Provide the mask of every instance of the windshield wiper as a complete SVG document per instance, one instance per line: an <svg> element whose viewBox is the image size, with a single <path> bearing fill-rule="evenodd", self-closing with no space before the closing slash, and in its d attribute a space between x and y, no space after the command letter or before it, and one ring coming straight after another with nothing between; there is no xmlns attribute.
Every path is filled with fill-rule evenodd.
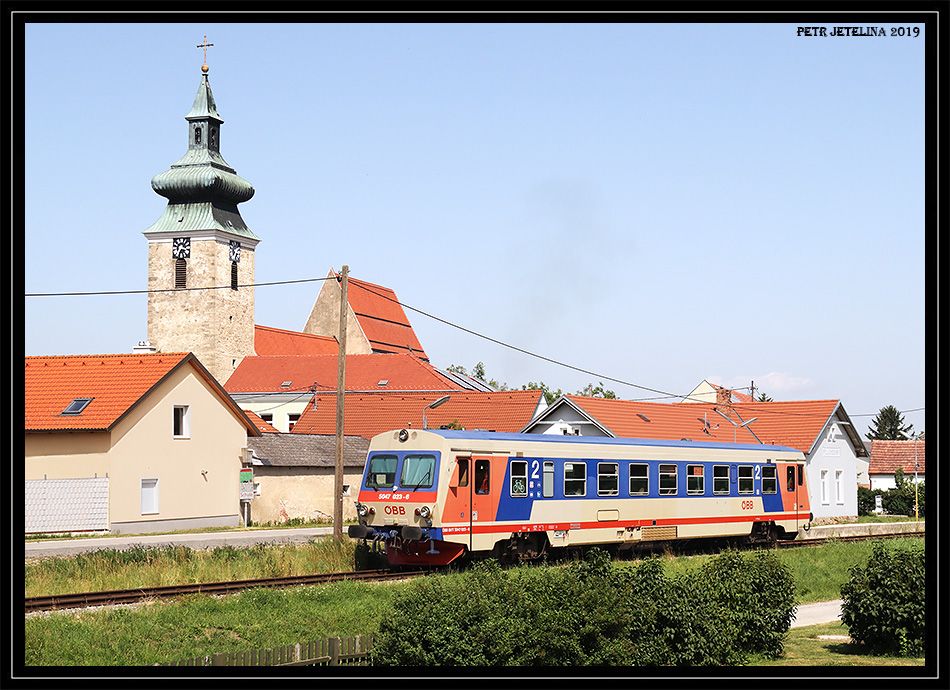
<svg viewBox="0 0 950 690"><path fill-rule="evenodd" d="M423 483L427 481L430 477L431 473L431 467L430 467L417 485L416 485L410 490L414 491L421 487Z"/></svg>

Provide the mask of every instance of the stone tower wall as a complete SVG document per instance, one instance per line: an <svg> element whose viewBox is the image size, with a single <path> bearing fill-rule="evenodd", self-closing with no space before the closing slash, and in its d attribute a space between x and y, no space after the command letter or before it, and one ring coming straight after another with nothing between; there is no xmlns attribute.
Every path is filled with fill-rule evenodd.
<svg viewBox="0 0 950 690"><path fill-rule="evenodd" d="M174 291L157 293L150 292L148 296L148 339L158 351L192 351L222 386L245 355L254 355L254 288L202 290L174 290L175 275L175 260L172 256L170 241L148 243L148 289ZM191 238L191 255L187 262L187 287L230 286L231 277L228 241ZM254 283L254 251L243 245L238 266L238 283L242 285Z"/></svg>

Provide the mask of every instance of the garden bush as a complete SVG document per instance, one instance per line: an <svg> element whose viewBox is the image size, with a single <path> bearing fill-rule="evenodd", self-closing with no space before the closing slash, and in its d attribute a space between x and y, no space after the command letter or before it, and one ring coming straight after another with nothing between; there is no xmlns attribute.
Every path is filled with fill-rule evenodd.
<svg viewBox="0 0 950 690"><path fill-rule="evenodd" d="M896 654L903 656L920 656L923 652L925 613L924 585L925 563L923 550L915 548L906 549L890 548L879 542L874 548L866 566L854 566L850 571L850 580L842 586L841 593L843 599L841 620L848 627L851 638L874 653Z"/></svg>
<svg viewBox="0 0 950 690"><path fill-rule="evenodd" d="M859 486L857 490L858 516L874 515L876 506L876 497L881 496L885 493L883 490L877 489L871 490L871 489Z"/></svg>
<svg viewBox="0 0 950 690"><path fill-rule="evenodd" d="M632 567L615 566L604 552L593 548L583 561L564 567L535 567L504 570L489 560L457 576L428 578L411 583L396 599L392 615L382 622L374 651L374 663L385 665L569 665L698 666L742 664L751 652L777 656L794 611L794 584L786 567L772 554L725 554L700 569L670 578L657 558Z"/></svg>

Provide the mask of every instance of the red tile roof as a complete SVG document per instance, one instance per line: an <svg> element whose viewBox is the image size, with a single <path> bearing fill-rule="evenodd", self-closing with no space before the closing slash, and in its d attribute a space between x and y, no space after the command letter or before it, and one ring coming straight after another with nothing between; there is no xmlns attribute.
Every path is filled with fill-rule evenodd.
<svg viewBox="0 0 950 690"><path fill-rule="evenodd" d="M395 293L392 289L350 277L348 281L348 301L364 333L369 340L372 348L375 352L413 353L424 360L428 359Z"/></svg>
<svg viewBox="0 0 950 690"><path fill-rule="evenodd" d="M159 353L155 354L120 354L25 357L25 430L29 432L52 431L105 431L110 429L130 410L177 368L186 364L193 365L196 371L216 392L225 404L230 407L253 435L259 434L258 430L192 353ZM91 402L77 415L61 414L72 401L78 398L92 398Z"/></svg>
<svg viewBox="0 0 950 690"><path fill-rule="evenodd" d="M449 393L450 399L438 407L426 411L428 428L435 428L457 422L465 428L502 432L518 432L533 418L542 393L537 390L517 391L483 392L467 391ZM404 428L422 429L422 410L444 394L396 393L362 394L350 393L345 396L344 409L344 433L368 438L385 431ZM292 433L335 434L336 395L316 395L316 409L310 403L295 426Z"/></svg>
<svg viewBox="0 0 950 690"><path fill-rule="evenodd" d="M754 403L737 403L729 406L709 403L674 404L643 402L565 395L568 399L617 437L646 438L664 440L682 440L748 443L759 443L749 431L750 427L763 443L788 446L809 453L826 423L839 404L837 400ZM756 418L749 427L737 429L713 410L718 410L738 422ZM704 424L704 413L708 426Z"/></svg>
<svg viewBox="0 0 950 690"><path fill-rule="evenodd" d="M894 474L897 468L903 469L905 475L913 475L915 468L915 451L917 460L919 464L918 473L923 474L925 470L925 441L897 440L873 440L869 465L869 474Z"/></svg>
<svg viewBox="0 0 950 690"><path fill-rule="evenodd" d="M278 430L253 411L245 410L244 412L248 417L262 433L280 433Z"/></svg>
<svg viewBox="0 0 950 690"><path fill-rule="evenodd" d="M229 393L306 391L315 383L319 390L336 391L338 371L338 355L319 355L315 356L246 356L225 383L225 388ZM346 356L346 390L351 391L401 390L424 390L437 391L460 390L461 386L439 373L432 365L408 354L362 354ZM384 380L389 382L383 386L378 383ZM289 386L281 386L289 380Z"/></svg>
<svg viewBox="0 0 950 690"><path fill-rule="evenodd" d="M332 337L298 332L259 325L255 325L254 346L256 355L335 355L338 351L338 345L336 339Z"/></svg>

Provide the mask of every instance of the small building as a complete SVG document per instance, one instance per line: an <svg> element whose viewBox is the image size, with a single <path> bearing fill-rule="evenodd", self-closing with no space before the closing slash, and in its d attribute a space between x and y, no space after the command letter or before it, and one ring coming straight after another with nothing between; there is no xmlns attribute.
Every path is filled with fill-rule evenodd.
<svg viewBox="0 0 950 690"><path fill-rule="evenodd" d="M295 518L307 520L332 520L336 454L336 435L267 433L259 437L249 439L256 494L250 506L250 519L256 523L282 523ZM344 436L343 519L355 518L355 502L368 449L369 441L361 436Z"/></svg>
<svg viewBox="0 0 950 690"><path fill-rule="evenodd" d="M280 432L290 432L312 398L314 391L335 394L338 374L338 354L326 355L273 355L245 357L223 386L242 408L255 412ZM347 392L408 391L447 393L466 389L464 383L443 373L427 362L411 354L386 354L373 353L346 355L346 388Z"/></svg>
<svg viewBox="0 0 950 690"><path fill-rule="evenodd" d="M588 435L671 440L708 441L730 443L761 443L787 446L801 450L806 455L806 473L814 517L857 516L858 458L866 457L866 449L839 400L725 403L657 403L563 395L521 430L527 433Z"/></svg>
<svg viewBox="0 0 950 690"><path fill-rule="evenodd" d="M161 353L26 357L25 368L26 532L35 533L87 531L138 532L170 531L201 527L234 526L239 524L239 474L249 438L262 434L192 353Z"/></svg>
<svg viewBox="0 0 950 690"><path fill-rule="evenodd" d="M456 428L500 432L517 432L546 406L542 390L518 390L493 392L455 391L436 393L411 392L405 393L347 393L345 397L344 434L361 436L368 439L384 431L405 428ZM294 428L293 433L316 434L335 434L336 414L336 395L317 393ZM429 407L443 398L447 399L433 407Z"/></svg>
<svg viewBox="0 0 950 690"><path fill-rule="evenodd" d="M871 444L871 453L869 467L870 489L890 490L896 487L895 475L898 469L902 470L907 481L923 482L925 478L925 440L874 440Z"/></svg>

